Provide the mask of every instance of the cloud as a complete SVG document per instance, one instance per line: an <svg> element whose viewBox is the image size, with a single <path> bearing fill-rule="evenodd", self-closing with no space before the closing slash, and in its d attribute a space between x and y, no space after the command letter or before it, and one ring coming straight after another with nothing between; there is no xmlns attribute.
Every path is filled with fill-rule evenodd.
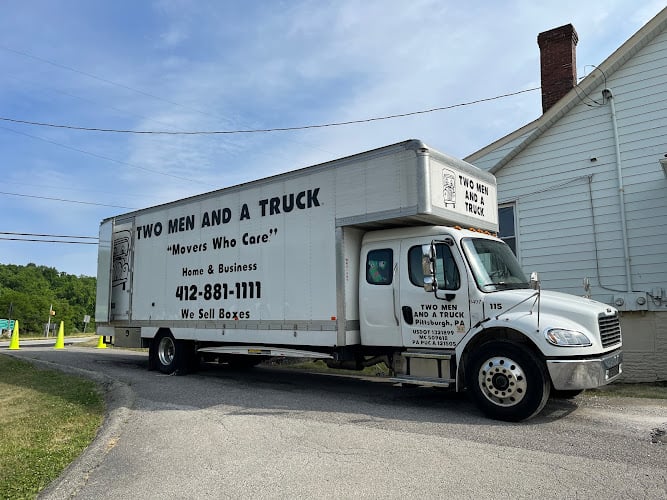
<svg viewBox="0 0 667 500"><path fill-rule="evenodd" d="M600 63L664 6L662 2L608 1L527 1L461 3L441 0L295 1L284 2L159 0L150 3L121 0L102 4L71 0L67 9L45 0L26 3L10 0L6 9L13 14L0 19L0 45L21 51L1 50L0 103L4 113L20 118L132 130L227 130L284 127L362 119L456 104L532 87L539 86L539 52L536 41L537 33L572 21L579 34L578 59L580 76L587 65ZM52 142L48 142L0 129L1 172L10 190L131 206L147 206L326 161L410 138L419 138L451 155L465 156L538 117L541 111L539 91L514 97L417 116L358 125L274 133L198 136L100 134L18 127L14 129ZM96 234L99 220L125 210L32 200L11 200L12 214L0 226L58 233ZM21 244L21 250L0 244L0 262L28 259L41 263L59 262L67 271L95 273L95 258L62 260L50 246Z"/></svg>

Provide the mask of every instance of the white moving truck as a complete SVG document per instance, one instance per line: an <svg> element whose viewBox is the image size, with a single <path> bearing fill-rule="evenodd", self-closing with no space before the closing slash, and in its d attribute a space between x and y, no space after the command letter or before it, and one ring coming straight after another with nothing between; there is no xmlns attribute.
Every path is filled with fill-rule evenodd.
<svg viewBox="0 0 667 500"><path fill-rule="evenodd" d="M569 395L614 381L622 372L621 334L617 310L586 298L539 290L539 280L526 278L508 245L493 235L498 229L495 177L469 164L433 150L415 139L353 156L106 219L100 226L96 319L99 335L112 338L115 346L149 346L149 367L165 373L184 373L195 368L201 358L249 366L271 357L321 358L337 368L358 369L384 361L393 373L390 381L469 390L482 411L493 418L516 421L532 417L542 409L551 393Z"/></svg>

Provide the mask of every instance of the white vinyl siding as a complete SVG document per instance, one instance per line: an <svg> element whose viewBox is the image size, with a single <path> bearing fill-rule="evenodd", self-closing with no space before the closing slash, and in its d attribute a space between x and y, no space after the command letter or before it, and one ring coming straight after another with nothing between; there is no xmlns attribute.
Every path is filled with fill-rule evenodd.
<svg viewBox="0 0 667 500"><path fill-rule="evenodd" d="M520 241L520 260L525 272L539 271L544 287L581 295L583 277L591 278L593 297L608 303L616 290L625 291L625 262L623 252L617 170L610 105L602 102L602 85L573 108L497 172L499 203L516 202L517 237ZM616 109L621 153L632 282L634 291L650 291L654 287L667 288L667 179L658 162L667 152L667 33L662 32L607 79L606 86L612 90ZM476 165L491 169L507 152L507 147L517 145L514 140L495 151L488 151L484 157L473 160Z"/></svg>

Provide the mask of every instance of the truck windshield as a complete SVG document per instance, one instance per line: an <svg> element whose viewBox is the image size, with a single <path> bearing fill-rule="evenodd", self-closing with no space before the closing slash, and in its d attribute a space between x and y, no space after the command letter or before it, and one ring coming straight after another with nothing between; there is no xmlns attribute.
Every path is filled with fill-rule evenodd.
<svg viewBox="0 0 667 500"><path fill-rule="evenodd" d="M483 291L489 292L513 288L530 288L529 282L521 269L517 260L509 247L504 243L500 241L478 238L466 238L462 240L462 245L478 286Z"/></svg>

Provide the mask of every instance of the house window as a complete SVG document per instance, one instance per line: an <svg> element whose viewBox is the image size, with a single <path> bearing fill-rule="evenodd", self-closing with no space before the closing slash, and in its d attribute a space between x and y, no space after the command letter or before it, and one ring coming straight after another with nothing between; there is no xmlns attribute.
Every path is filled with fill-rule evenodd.
<svg viewBox="0 0 667 500"><path fill-rule="evenodd" d="M515 255L517 255L517 248L515 218L515 204L506 204L499 207L498 216L499 214L499 232L498 236L510 247Z"/></svg>

